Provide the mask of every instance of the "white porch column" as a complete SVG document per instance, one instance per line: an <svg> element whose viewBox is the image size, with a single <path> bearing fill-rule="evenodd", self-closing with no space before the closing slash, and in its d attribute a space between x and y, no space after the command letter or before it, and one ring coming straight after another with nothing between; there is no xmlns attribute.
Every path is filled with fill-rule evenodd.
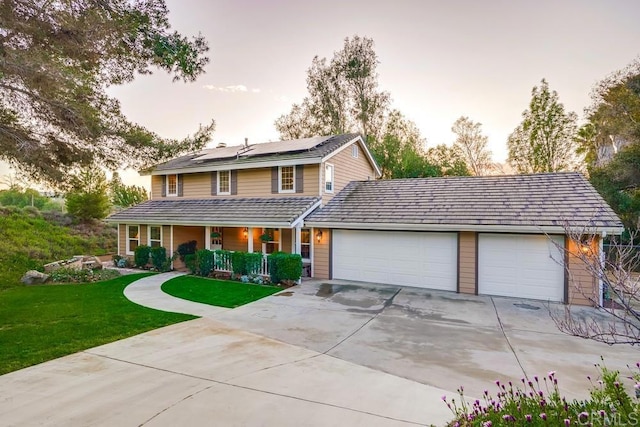
<svg viewBox="0 0 640 427"><path fill-rule="evenodd" d="M294 253L297 254L301 254L301 229L302 229L301 225L297 225L294 230L295 230L293 234L294 236L294 243L295 241L294 249Z"/></svg>
<svg viewBox="0 0 640 427"><path fill-rule="evenodd" d="M169 257L170 255L172 259L171 264L171 269L175 268L174 267L173 257L174 251L173 232L174 231L173 226L172 224L170 227L170 252Z"/></svg>
<svg viewBox="0 0 640 427"><path fill-rule="evenodd" d="M282 228L278 228L279 237L278 246L278 251L282 251L282 241L283 239Z"/></svg>
<svg viewBox="0 0 640 427"><path fill-rule="evenodd" d="M606 259L604 251L604 245L603 241L606 236L606 232L602 232L599 237L599 260L601 264L601 271L605 272L605 263ZM599 298L599 304L601 308L604 303L604 297L603 293L604 289L604 285L602 277L598 278Z"/></svg>
<svg viewBox="0 0 640 427"><path fill-rule="evenodd" d="M253 245L253 227L247 227L247 252L252 253L253 253L254 250Z"/></svg>
<svg viewBox="0 0 640 427"><path fill-rule="evenodd" d="M205 226L205 249L210 250L211 248L211 237L210 239L211 231L211 226Z"/></svg>

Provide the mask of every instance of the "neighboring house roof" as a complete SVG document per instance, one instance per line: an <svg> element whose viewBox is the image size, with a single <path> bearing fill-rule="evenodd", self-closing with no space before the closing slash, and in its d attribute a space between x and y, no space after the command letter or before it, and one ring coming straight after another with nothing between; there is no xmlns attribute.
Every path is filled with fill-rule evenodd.
<svg viewBox="0 0 640 427"><path fill-rule="evenodd" d="M276 198L191 199L173 199L151 200L114 214L107 218L108 222L119 223L191 225L201 226L205 224L223 226L230 226L291 227L301 222L308 213L319 206L321 201L320 197L280 197Z"/></svg>
<svg viewBox="0 0 640 427"><path fill-rule="evenodd" d="M380 177L380 169L360 135L352 133L332 136L324 136L293 140L262 143L258 144L229 146L206 149L170 160L140 173L143 174L160 175L176 173L201 172L230 169L242 169L264 167L321 163L352 143L360 141L369 160Z"/></svg>
<svg viewBox="0 0 640 427"><path fill-rule="evenodd" d="M585 178L580 173L551 173L524 175L476 177L454 177L365 181L356 181L349 184L325 206L305 219L305 225L316 227L374 229L500 231L525 232L563 232L565 224L571 227L587 227L613 234L620 234L624 228L618 217Z"/></svg>

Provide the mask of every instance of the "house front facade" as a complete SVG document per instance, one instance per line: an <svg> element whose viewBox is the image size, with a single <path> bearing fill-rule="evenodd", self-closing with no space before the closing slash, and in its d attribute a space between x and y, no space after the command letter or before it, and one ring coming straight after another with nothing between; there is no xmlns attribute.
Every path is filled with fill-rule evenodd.
<svg viewBox="0 0 640 427"><path fill-rule="evenodd" d="M379 180L380 170L360 135L342 135L209 149L169 161L150 170L152 186L151 200L110 216L109 221L119 224L119 255L132 255L137 245L164 246L172 254L180 244L194 239L200 248L269 253L279 250L303 255L303 276L325 279L343 279L478 294L518 297L586 305L602 296L601 284L576 257L586 244L597 257L602 251L602 240L606 235L622 233L622 222L581 174L568 173L481 177L461 177ZM579 228L596 237L579 245L567 237L567 230Z"/></svg>
<svg viewBox="0 0 640 427"><path fill-rule="evenodd" d="M373 180L380 176L379 169L359 134L343 135L249 145L226 146L222 145L184 156L159 165L146 172L151 178L151 200L110 216L108 220L118 224L118 254L131 257L137 245L164 246L171 255L183 242L196 241L198 249L223 249L233 251L261 252L266 255L278 251L302 254L304 276L328 277L328 241L320 231L305 227L304 220L310 213L327 203L350 182L356 180ZM180 261L176 260L173 267L184 267Z"/></svg>

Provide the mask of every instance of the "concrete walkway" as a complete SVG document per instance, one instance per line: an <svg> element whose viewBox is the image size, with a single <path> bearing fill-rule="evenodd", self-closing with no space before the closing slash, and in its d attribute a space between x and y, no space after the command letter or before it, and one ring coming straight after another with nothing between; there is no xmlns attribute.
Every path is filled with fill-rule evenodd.
<svg viewBox="0 0 640 427"><path fill-rule="evenodd" d="M168 272L147 277L137 280L125 288L124 293L125 297L131 301L139 305L163 311L195 315L195 316L212 318L229 310L228 308L218 307L191 301L175 297L165 293L161 289L162 284L171 279L184 275L186 273Z"/></svg>

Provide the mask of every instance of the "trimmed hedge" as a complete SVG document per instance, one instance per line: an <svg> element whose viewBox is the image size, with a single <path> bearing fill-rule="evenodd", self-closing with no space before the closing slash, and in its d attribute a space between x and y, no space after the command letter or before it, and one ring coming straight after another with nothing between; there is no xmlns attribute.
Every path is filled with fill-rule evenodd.
<svg viewBox="0 0 640 427"><path fill-rule="evenodd" d="M206 249L201 249L196 252L196 258L198 274L204 277L208 277L214 268L214 256L213 251Z"/></svg>
<svg viewBox="0 0 640 427"><path fill-rule="evenodd" d="M276 252L268 256L269 271L272 283L277 284L284 280L297 281L302 277L302 258L300 254L292 254L280 252Z"/></svg>
<svg viewBox="0 0 640 427"><path fill-rule="evenodd" d="M151 247L144 245L138 245L134 251L134 265L140 268L144 268L149 263L151 252Z"/></svg>
<svg viewBox="0 0 640 427"><path fill-rule="evenodd" d="M167 256L166 248L162 247L153 247L150 252L152 264L156 270L163 272L170 270L171 260Z"/></svg>
<svg viewBox="0 0 640 427"><path fill-rule="evenodd" d="M256 275L260 273L263 256L262 252L255 252L253 253L245 253L245 262L246 274L251 275Z"/></svg>
<svg viewBox="0 0 640 427"><path fill-rule="evenodd" d="M197 263L196 254L188 254L184 255L184 260L185 266L189 269L192 274L196 274L197 272Z"/></svg>
<svg viewBox="0 0 640 427"><path fill-rule="evenodd" d="M190 241L179 244L176 250L180 258L180 260L185 262L186 264L186 255L188 255L195 254L197 249L197 241L195 240L191 240L193 241Z"/></svg>
<svg viewBox="0 0 640 427"><path fill-rule="evenodd" d="M247 274L246 271L246 252L238 251L232 253L232 270L234 274L239 275L243 275Z"/></svg>

